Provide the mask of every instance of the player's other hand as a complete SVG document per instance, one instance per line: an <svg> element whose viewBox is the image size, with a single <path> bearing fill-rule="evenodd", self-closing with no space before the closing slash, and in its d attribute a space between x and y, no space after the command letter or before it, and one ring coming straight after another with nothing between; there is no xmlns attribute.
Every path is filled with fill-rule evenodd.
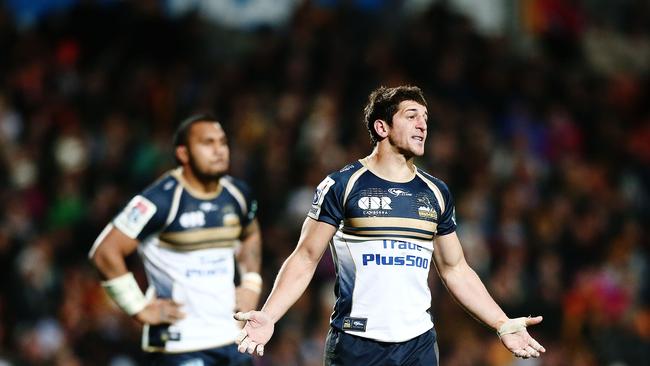
<svg viewBox="0 0 650 366"><path fill-rule="evenodd" d="M172 324L185 317L185 315L181 310L182 304L176 302L170 299L154 299L142 310L133 316L140 323L153 325L164 324Z"/></svg>
<svg viewBox="0 0 650 366"><path fill-rule="evenodd" d="M540 316L535 317L522 317L513 319L509 319L499 326L498 333L501 341L515 356L523 358L536 358L546 351L545 348L529 335L526 328L532 325L538 324L544 319Z"/></svg>
<svg viewBox="0 0 650 366"><path fill-rule="evenodd" d="M262 311L251 311L246 313L240 312L234 313L234 319L247 322L237 337L236 342L238 345L238 352L245 353L247 352L251 354L256 353L260 356L263 356L265 344L269 341L274 331L274 324L269 315Z"/></svg>

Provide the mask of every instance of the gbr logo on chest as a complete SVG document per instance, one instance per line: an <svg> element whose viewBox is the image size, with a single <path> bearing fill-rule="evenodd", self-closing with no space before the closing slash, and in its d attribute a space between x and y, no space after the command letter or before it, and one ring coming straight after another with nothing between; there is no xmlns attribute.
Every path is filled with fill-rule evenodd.
<svg viewBox="0 0 650 366"><path fill-rule="evenodd" d="M196 211L186 212L180 215L179 221L180 225L184 228L192 228L201 227L205 226L206 221L205 220L205 215L203 211Z"/></svg>

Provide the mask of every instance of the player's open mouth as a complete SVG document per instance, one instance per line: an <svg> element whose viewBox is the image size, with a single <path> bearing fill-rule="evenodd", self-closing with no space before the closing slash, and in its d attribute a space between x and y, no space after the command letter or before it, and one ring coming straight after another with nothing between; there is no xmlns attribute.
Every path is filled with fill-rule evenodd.
<svg viewBox="0 0 650 366"><path fill-rule="evenodd" d="M412 137L412 138L420 142L423 142L424 141L424 137L420 136L416 136Z"/></svg>

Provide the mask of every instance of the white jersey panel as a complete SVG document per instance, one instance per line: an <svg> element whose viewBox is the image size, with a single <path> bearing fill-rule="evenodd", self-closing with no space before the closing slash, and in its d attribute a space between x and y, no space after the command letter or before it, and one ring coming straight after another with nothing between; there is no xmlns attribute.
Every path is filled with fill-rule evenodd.
<svg viewBox="0 0 650 366"><path fill-rule="evenodd" d="M168 352L177 352L202 349L233 343L239 330L237 323L232 317L235 307L235 296L233 279L234 273L233 248L215 248L183 252L174 251L158 246L156 238L152 238L139 248L144 262L149 282L161 292L169 292L155 295L171 299L181 304L186 317L167 328L170 335L163 349ZM179 334L178 340L173 336Z"/></svg>
<svg viewBox="0 0 650 366"><path fill-rule="evenodd" d="M347 333L386 342L402 342L413 338L432 328L433 324L429 312L431 295L428 286L428 273L431 265L433 247L431 242L422 242L390 240L369 240L348 235L338 231L332 240L338 263L339 278L343 281L353 281L348 288L352 290L351 298L352 302L349 315L350 321L344 320L342 330Z"/></svg>

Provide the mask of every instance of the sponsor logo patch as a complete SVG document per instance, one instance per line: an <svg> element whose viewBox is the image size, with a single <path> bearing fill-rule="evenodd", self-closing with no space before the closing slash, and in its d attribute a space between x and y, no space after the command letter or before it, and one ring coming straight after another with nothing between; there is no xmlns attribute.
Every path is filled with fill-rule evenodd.
<svg viewBox="0 0 650 366"><path fill-rule="evenodd" d="M363 318L345 317L343 320L343 327L342 325L343 330L355 331L364 332L366 331L367 323L367 318Z"/></svg>
<svg viewBox="0 0 650 366"><path fill-rule="evenodd" d="M321 206L328 191L334 185L335 181L328 176L320 183L316 189L312 202L312 207L309 212L309 216L317 220L320 214Z"/></svg>
<svg viewBox="0 0 650 366"><path fill-rule="evenodd" d="M358 202L358 207L365 210L392 210L392 207L390 205L392 201L390 197L361 197Z"/></svg>
<svg viewBox="0 0 650 366"><path fill-rule="evenodd" d="M185 212L180 216L179 221L180 225L184 228L188 228L201 227L205 225L205 215L203 211L193 211L191 212Z"/></svg>
<svg viewBox="0 0 650 366"><path fill-rule="evenodd" d="M205 212L208 212L217 211L218 207L218 205L211 202L203 202L199 205L199 209Z"/></svg>
<svg viewBox="0 0 650 366"><path fill-rule="evenodd" d="M392 201L390 197L381 197L372 196L368 197L361 197L358 201L358 207L363 210L363 214L367 216L373 216L388 215L392 209L391 205Z"/></svg>
<svg viewBox="0 0 650 366"><path fill-rule="evenodd" d="M388 191L390 194L396 196L394 197L407 196L411 196L413 195L409 192L403 189L397 188L389 188Z"/></svg>
<svg viewBox="0 0 650 366"><path fill-rule="evenodd" d="M349 164L347 165L341 169L340 170L339 172L344 172L354 167L354 164Z"/></svg>
<svg viewBox="0 0 650 366"><path fill-rule="evenodd" d="M181 336L180 332L167 331L163 331L161 334L161 340L165 342L170 341L179 341L181 340Z"/></svg>
<svg viewBox="0 0 650 366"><path fill-rule="evenodd" d="M139 195L134 197L124 209L116 218L114 222L117 228L122 231L130 237L134 238L137 237L155 213L157 209L153 203L145 197Z"/></svg>

